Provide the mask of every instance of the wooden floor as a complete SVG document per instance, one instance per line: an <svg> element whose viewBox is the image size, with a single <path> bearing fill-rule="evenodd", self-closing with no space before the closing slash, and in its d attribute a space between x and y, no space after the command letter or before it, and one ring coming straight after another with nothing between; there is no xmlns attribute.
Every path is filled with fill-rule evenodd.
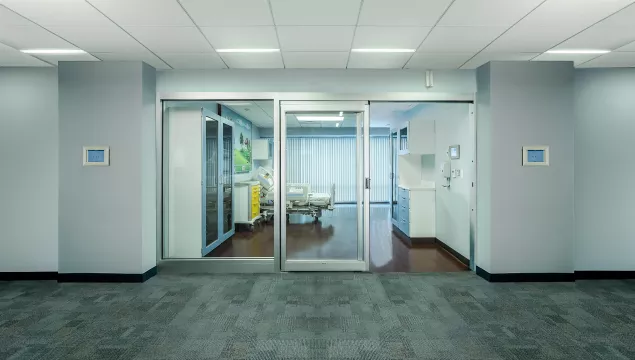
<svg viewBox="0 0 635 360"><path fill-rule="evenodd" d="M292 259L357 259L357 211L355 206L337 205L333 212L325 212L318 223L313 223L313 218L300 215L291 215L287 228L287 258ZM370 217L370 272L443 272L466 271L466 267L446 251L435 244L419 245L415 248L410 248L393 234L388 205L372 205ZM234 237L207 255L213 257L273 257L273 225L262 225L255 228L254 232L238 229Z"/></svg>

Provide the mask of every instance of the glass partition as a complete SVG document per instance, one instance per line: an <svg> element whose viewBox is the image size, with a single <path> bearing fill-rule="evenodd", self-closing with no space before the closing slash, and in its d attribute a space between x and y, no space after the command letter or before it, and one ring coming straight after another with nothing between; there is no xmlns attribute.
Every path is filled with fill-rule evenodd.
<svg viewBox="0 0 635 360"><path fill-rule="evenodd" d="M273 141L273 101L163 101L163 199L164 205L163 258L219 258L236 257L240 258L273 257L274 228L274 196Z"/></svg>

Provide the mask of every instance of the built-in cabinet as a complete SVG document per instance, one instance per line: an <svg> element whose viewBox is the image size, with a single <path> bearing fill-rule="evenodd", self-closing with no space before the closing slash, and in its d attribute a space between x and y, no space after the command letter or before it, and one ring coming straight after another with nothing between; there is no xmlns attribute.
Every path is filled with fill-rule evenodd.
<svg viewBox="0 0 635 360"><path fill-rule="evenodd" d="M401 127L391 131L392 170L391 213L394 230L402 233L409 238L436 238L435 198L436 196L434 179L435 129L435 121L415 121L406 121Z"/></svg>
<svg viewBox="0 0 635 360"><path fill-rule="evenodd" d="M435 188L410 188L399 187L397 203L398 207L398 217L396 227L407 236L411 238L434 238L436 235L435 223L436 225L435 210Z"/></svg>
<svg viewBox="0 0 635 360"><path fill-rule="evenodd" d="M435 125L434 121L408 121L398 130L399 136L399 155L418 154L435 154Z"/></svg>

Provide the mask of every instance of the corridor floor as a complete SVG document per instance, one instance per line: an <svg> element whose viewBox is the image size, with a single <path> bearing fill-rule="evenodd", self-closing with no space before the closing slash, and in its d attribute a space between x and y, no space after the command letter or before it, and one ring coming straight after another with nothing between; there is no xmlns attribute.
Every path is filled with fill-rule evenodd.
<svg viewBox="0 0 635 360"><path fill-rule="evenodd" d="M0 282L0 359L361 359L635 359L635 281L582 281L574 283L541 283L491 284L468 272L423 274L337 274L305 273L301 274L156 276L143 284L86 284L46 282Z"/></svg>

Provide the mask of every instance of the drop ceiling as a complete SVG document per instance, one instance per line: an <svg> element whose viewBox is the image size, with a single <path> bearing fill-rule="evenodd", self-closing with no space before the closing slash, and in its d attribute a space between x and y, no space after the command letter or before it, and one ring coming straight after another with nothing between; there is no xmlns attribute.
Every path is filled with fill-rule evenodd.
<svg viewBox="0 0 635 360"><path fill-rule="evenodd" d="M142 60L161 70L182 69L271 68L472 69L493 60L539 61L562 60L574 61L577 67L635 67L635 0L300 0L0 0L0 66L53 66L64 60L106 61L119 60ZM28 48L50 48L81 49L88 53L71 56L28 55L18 52ZM549 49L603 49L613 51L606 55L544 54ZM415 48L415 53L351 53L351 48ZM220 48L278 48L279 53L216 53Z"/></svg>

